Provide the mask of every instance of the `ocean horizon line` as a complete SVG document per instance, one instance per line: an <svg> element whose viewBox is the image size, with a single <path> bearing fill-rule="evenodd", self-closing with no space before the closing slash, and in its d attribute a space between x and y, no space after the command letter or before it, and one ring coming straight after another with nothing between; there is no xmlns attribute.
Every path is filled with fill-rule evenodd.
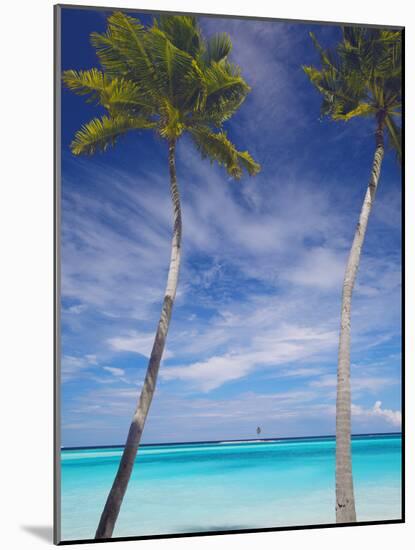
<svg viewBox="0 0 415 550"><path fill-rule="evenodd" d="M259 442L288 441L318 439L335 439L335 434L328 435L306 436L284 437L260 438L226 439L199 441L181 441L165 443L146 443L140 444L140 447L169 446L184 445L213 444L230 443ZM61 446L59 450L77 450L100 449L105 449L124 448L125 444L112 444L110 445L71 446ZM352 438L365 437L388 436L402 436L402 431L397 432L384 432L366 433L352 434Z"/></svg>

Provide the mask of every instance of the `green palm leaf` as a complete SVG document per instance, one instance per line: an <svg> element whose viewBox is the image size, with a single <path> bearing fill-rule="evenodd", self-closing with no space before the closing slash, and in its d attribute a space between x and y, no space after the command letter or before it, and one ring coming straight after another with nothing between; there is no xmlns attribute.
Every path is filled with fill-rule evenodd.
<svg viewBox="0 0 415 550"><path fill-rule="evenodd" d="M211 116L219 126L230 118L239 108L245 99L250 90L249 86L232 65L214 62L204 71L207 90L207 94L205 106L205 112L207 116Z"/></svg>
<svg viewBox="0 0 415 550"><path fill-rule="evenodd" d="M192 57L196 57L202 45L202 39L196 17L194 16L161 15L154 23L166 36L175 47L187 53Z"/></svg>
<svg viewBox="0 0 415 550"><path fill-rule="evenodd" d="M68 70L63 72L62 78L67 87L79 95L83 95L88 96L86 101L100 104L110 111L115 111L117 112L128 109L131 113L131 109L135 114L142 113L146 113L150 114L154 109L154 105L146 98L145 94L138 84L129 80L110 77L105 73L94 68L89 70L81 71Z"/></svg>
<svg viewBox="0 0 415 550"><path fill-rule="evenodd" d="M201 128L189 130L195 143L203 158L209 158L212 162L215 161L226 169L229 175L236 179L240 179L243 173L243 168L250 175L256 175L260 170L260 165L256 163L247 151L239 152L227 137L226 132L213 133L209 129Z"/></svg>
<svg viewBox="0 0 415 550"><path fill-rule="evenodd" d="M395 122L391 116L387 116L385 120L389 138L389 141L392 147L395 151L400 164L402 161L402 151L401 132L401 128L398 127Z"/></svg>
<svg viewBox="0 0 415 550"><path fill-rule="evenodd" d="M352 109L345 109L342 104L342 108L339 113L333 112L332 116L333 120L340 120L347 121L354 117L363 116L369 116L375 113L373 106L367 103L362 102L358 103L356 107Z"/></svg>
<svg viewBox="0 0 415 550"><path fill-rule="evenodd" d="M184 101L188 100L198 90L202 93L202 88L200 76L195 60L186 52L177 48L158 27L154 27L146 34L146 47L157 75L157 82L162 96L167 97L172 104L178 106Z"/></svg>
<svg viewBox="0 0 415 550"><path fill-rule="evenodd" d="M230 53L232 49L232 42L230 36L226 33L219 33L212 36L207 42L206 47L206 51L203 57L206 63L210 65L213 61L217 63L226 59Z"/></svg>
<svg viewBox="0 0 415 550"><path fill-rule="evenodd" d="M114 145L118 137L127 132L133 130L138 130L151 128L155 128L155 123L149 121L138 117L124 116L109 117L104 115L103 117L94 119L84 125L75 135L75 137L71 144L71 149L74 155L78 155L82 154L91 155L98 151L105 151L109 147Z"/></svg>
<svg viewBox="0 0 415 550"><path fill-rule="evenodd" d="M142 86L147 88L147 90L154 94L156 90L154 83L157 79L156 71L146 50L145 44L146 30L137 19L119 12L116 12L108 18L108 27L106 33L102 34L96 33L91 33L91 42L95 49L102 65L105 70L110 76L119 77L140 81Z"/></svg>
<svg viewBox="0 0 415 550"><path fill-rule="evenodd" d="M79 95L88 95L87 102L101 102L106 89L112 80L104 73L95 68L92 69L83 71L68 70L63 72L63 81L69 89L75 92Z"/></svg>

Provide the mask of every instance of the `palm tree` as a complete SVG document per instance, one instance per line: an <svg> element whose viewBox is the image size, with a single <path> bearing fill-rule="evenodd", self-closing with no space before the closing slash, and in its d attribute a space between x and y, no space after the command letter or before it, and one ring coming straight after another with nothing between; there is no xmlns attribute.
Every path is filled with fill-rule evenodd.
<svg viewBox="0 0 415 550"><path fill-rule="evenodd" d="M231 177L239 180L244 170L250 175L258 174L260 167L247 151L239 152L228 138L222 126L239 108L250 90L237 67L227 60L233 44L227 34L214 35L208 40L204 39L195 17L185 16L161 16L145 28L138 19L117 11L108 18L105 34L92 33L91 41L97 53L102 68L79 71L69 70L64 72L63 80L68 88L105 108L106 114L87 123L76 134L70 148L75 155L85 154L90 155L114 145L120 136L130 131L153 130L167 145L171 197L173 209L173 233L170 264L162 309L142 390L135 410L118 470L101 516L95 538L100 539L111 537L130 478L144 426L155 390L158 372L165 344L178 282L181 251L182 225L179 190L176 176L175 155L177 141L187 132L203 157L207 157L225 168Z"/></svg>
<svg viewBox="0 0 415 550"><path fill-rule="evenodd" d="M335 121L347 121L355 117L371 117L375 123L375 149L369 181L348 259L343 284L337 378L336 423L336 523L356 522L351 453L351 399L350 376L350 336L352 295L369 217L374 201L385 151L385 129L390 144L396 151L399 161L401 161L401 131L398 123L401 116L401 31L368 28L346 27L342 29L342 39L333 50L324 50L312 34L312 40L320 55L321 69L310 66L303 67L310 80L323 97L321 114Z"/></svg>

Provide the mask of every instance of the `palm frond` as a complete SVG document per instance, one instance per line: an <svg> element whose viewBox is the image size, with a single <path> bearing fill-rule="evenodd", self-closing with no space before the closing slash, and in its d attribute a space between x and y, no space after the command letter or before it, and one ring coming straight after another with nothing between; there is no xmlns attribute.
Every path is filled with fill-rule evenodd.
<svg viewBox="0 0 415 550"><path fill-rule="evenodd" d="M201 32L195 16L161 15L154 23L167 37L172 44L177 48L185 52L194 58L196 58L201 48L202 40Z"/></svg>
<svg viewBox="0 0 415 550"><path fill-rule="evenodd" d="M101 102L103 95L111 80L106 74L95 68L88 70L80 70L82 71L68 70L64 71L62 75L62 79L65 85L76 94L88 96L87 102Z"/></svg>
<svg viewBox="0 0 415 550"><path fill-rule="evenodd" d="M369 116L374 114L375 110L372 105L362 102L355 107L349 110L343 106L341 110L337 113L333 113L332 116L333 120L340 120L347 121L354 117L363 116Z"/></svg>
<svg viewBox="0 0 415 550"><path fill-rule="evenodd" d="M348 114L356 110L365 97L365 89L361 86L361 82L352 75L347 80L343 79L338 70L334 70L330 67L319 70L311 66L303 66L303 70L307 75L312 83L322 96L321 113L321 117L329 116L336 120L347 120Z"/></svg>
<svg viewBox="0 0 415 550"><path fill-rule="evenodd" d="M130 116L123 116L109 117L105 115L103 117L94 119L82 126L80 130L76 132L75 137L70 146L73 154L78 155L84 154L91 155L98 151L105 151L109 147L114 145L118 137L131 130L147 129L156 127L154 123L142 118Z"/></svg>
<svg viewBox="0 0 415 550"><path fill-rule="evenodd" d="M240 163L250 176L255 176L260 172L261 168L260 164L256 162L248 151L237 152L238 156L238 159Z"/></svg>
<svg viewBox="0 0 415 550"><path fill-rule="evenodd" d="M389 142L394 150L396 151L397 158L400 164L402 163L402 145L401 128L398 127L395 122L388 114L385 118L385 121L388 133L389 138Z"/></svg>
<svg viewBox="0 0 415 550"><path fill-rule="evenodd" d="M142 86L147 88L147 92L156 93L156 71L146 50L145 43L146 30L138 19L127 15L121 12L115 12L107 19L108 25L107 30L104 34L91 33L91 43L95 49L102 65L106 72L113 77L120 77L138 81Z"/></svg>
<svg viewBox="0 0 415 550"><path fill-rule="evenodd" d="M163 97L167 97L172 104L177 106L185 99L190 97L197 89L202 90L200 75L197 69L194 59L186 52L177 48L159 28L153 27L147 33L145 42L152 64L155 69L157 76L157 82L160 92Z"/></svg>
<svg viewBox="0 0 415 550"><path fill-rule="evenodd" d="M83 70L79 71L69 70L63 72L62 80L67 87L78 95L88 96L86 102L94 102L101 105L111 113L119 113L126 110L134 114L150 114L154 111L154 106L137 83L130 80L110 77L105 73L95 68L88 70Z"/></svg>
<svg viewBox="0 0 415 550"><path fill-rule="evenodd" d="M210 65L213 62L219 63L227 58L230 53L232 49L232 42L230 36L226 33L217 33L208 40L206 44L206 49L203 58L206 64Z"/></svg>
<svg viewBox="0 0 415 550"><path fill-rule="evenodd" d="M336 72L337 70L337 63L334 57L335 54L329 50L326 50L321 46L313 32L308 33L316 49L320 56L321 62L326 69L329 68Z"/></svg>
<svg viewBox="0 0 415 550"><path fill-rule="evenodd" d="M118 113L131 114L135 116L153 116L157 102L154 101L154 97L146 93L146 91L140 88L139 84L133 81L124 79L112 79L107 91L106 99L107 103L105 106L111 114Z"/></svg>
<svg viewBox="0 0 415 550"><path fill-rule="evenodd" d="M236 179L240 179L245 169L249 175L256 175L260 170L260 165L254 161L248 151L239 152L226 136L228 135L224 132L215 133L206 128L198 127L200 128L190 129L190 133L195 143L203 158L209 158L212 162L216 162L221 166L225 168L230 176Z"/></svg>
<svg viewBox="0 0 415 550"><path fill-rule="evenodd" d="M228 64L213 62L209 67L205 69L204 74L206 85L206 101L203 109L203 113L206 118L210 117L216 125L220 125L231 117L239 108L248 95L250 88L246 82L232 65Z"/></svg>

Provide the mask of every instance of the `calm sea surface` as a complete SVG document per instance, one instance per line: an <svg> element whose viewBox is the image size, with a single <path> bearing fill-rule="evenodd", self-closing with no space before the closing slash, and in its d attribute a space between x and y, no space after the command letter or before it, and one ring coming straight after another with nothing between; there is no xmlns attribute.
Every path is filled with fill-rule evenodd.
<svg viewBox="0 0 415 550"><path fill-rule="evenodd" d="M335 446L334 437L284 440L161 445L140 447L133 472L113 536L136 536L158 534L259 528L334 522L334 486ZM62 475L62 540L93 538L100 515L119 463L122 447L112 448L75 449L61 450ZM353 438L353 461L357 515L359 521L397 519L401 518L401 435L357 436Z"/></svg>

